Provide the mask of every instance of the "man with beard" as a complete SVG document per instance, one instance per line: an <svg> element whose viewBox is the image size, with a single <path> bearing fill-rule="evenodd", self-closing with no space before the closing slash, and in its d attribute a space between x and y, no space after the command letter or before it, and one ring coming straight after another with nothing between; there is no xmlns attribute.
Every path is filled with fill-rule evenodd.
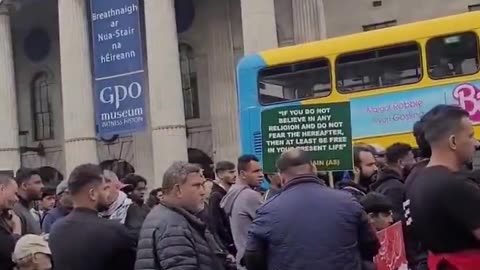
<svg viewBox="0 0 480 270"><path fill-rule="evenodd" d="M16 193L17 193L17 185L14 179L5 175L0 175L0 269L5 270L13 270L12 254L14 251L16 241L20 238L21 230L21 223L19 218L11 211L18 200Z"/></svg>
<svg viewBox="0 0 480 270"><path fill-rule="evenodd" d="M220 206L220 202L227 193L230 188L236 182L236 175L235 164L228 161L219 161L215 167L215 172L219 183L213 183L212 191L209 200L208 208L209 218L209 224L212 231L214 233L219 237L223 245L228 249L231 254L235 254L236 252L231 231L229 220L223 210Z"/></svg>
<svg viewBox="0 0 480 270"><path fill-rule="evenodd" d="M386 148L386 164L380 172L376 181L371 185L371 189L386 196L392 204L393 210L393 217L396 222L403 219L403 203L405 196L405 190L404 181L409 171L415 163L411 145L401 143L396 143Z"/></svg>
<svg viewBox="0 0 480 270"><path fill-rule="evenodd" d="M20 219L22 226L22 235L31 234L35 234L39 235L42 233L40 223L33 215L31 211L33 207L33 202L42 199L42 189L45 187L40 176L37 171L30 169L23 168L25 169L19 169L16 174L16 181L18 186L18 190L17 194L20 201L15 205L14 210Z"/></svg>
<svg viewBox="0 0 480 270"><path fill-rule="evenodd" d="M438 267L446 266L446 269L477 269L480 262L480 187L467 179L461 172L465 165L472 161L475 150L479 143L475 138L472 124L468 112L458 106L438 105L442 108L433 108L437 111L424 120L424 130L425 138L431 147L432 153L430 160L426 168L419 171L411 181L407 194L408 199L406 203L409 207L410 213L406 221L406 225L411 228L411 232L418 238L425 249L430 251L428 262L430 269L443 269Z"/></svg>
<svg viewBox="0 0 480 270"><path fill-rule="evenodd" d="M50 234L49 244L53 255L53 262L56 269L83 270L106 270L110 269L121 270L129 270L133 269L135 258L135 249L136 239L132 238L125 227L118 222L99 217L98 213L107 209L109 204L108 199L110 192L110 185L106 183L100 167L92 164L85 164L77 167L73 170L68 181L68 189L72 197L75 207L69 215L55 223Z"/></svg>
<svg viewBox="0 0 480 270"><path fill-rule="evenodd" d="M104 218L114 220L125 226L130 232L135 239L137 239L144 220L148 214L148 210L139 206L128 197L126 193L130 193L134 189L132 185L121 182L113 171L104 170L103 173L105 180L110 186L110 194L108 198L109 208L99 214Z"/></svg>
<svg viewBox="0 0 480 270"><path fill-rule="evenodd" d="M357 145L353 147L354 169L354 179L345 181L338 182L337 187L341 190L349 192L358 200L359 200L368 193L370 184L374 181L378 170L377 163L374 154L370 148L362 145Z"/></svg>

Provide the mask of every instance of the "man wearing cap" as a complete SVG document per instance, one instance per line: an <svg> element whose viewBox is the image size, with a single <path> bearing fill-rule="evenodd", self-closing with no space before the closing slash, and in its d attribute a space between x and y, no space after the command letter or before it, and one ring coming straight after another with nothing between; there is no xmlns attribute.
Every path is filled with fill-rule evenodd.
<svg viewBox="0 0 480 270"><path fill-rule="evenodd" d="M108 209L100 213L102 217L117 221L125 226L130 231L134 238L138 238L142 225L148 213L144 211L141 207L139 207L125 194L133 191L134 187L130 184L126 184L120 181L115 173L106 169L103 172L106 182L111 186L111 191L108 201L109 199L110 204Z"/></svg>
<svg viewBox="0 0 480 270"><path fill-rule="evenodd" d="M18 240L12 258L18 270L49 270L53 269L52 266L51 252L47 241L46 236L42 236L34 235L29 234L24 236Z"/></svg>
<svg viewBox="0 0 480 270"><path fill-rule="evenodd" d="M377 254L380 245L364 211L360 204L348 193L328 188L317 176L316 169L307 153L300 149L293 149L282 154L277 163L277 167L282 180L283 188L279 194L263 204L257 211L257 215L249 229L246 251L244 259L248 270L270 269L283 270L295 269L312 270L336 270L341 269L362 270L362 257L372 257Z"/></svg>
<svg viewBox="0 0 480 270"><path fill-rule="evenodd" d="M110 204L108 209L100 213L102 217L118 221L122 224L124 224L127 216L128 208L133 204L132 200L127 197L126 193L121 190L129 187L120 181L115 173L109 170L104 170L103 173L105 180L110 186L110 195L108 199Z"/></svg>
<svg viewBox="0 0 480 270"><path fill-rule="evenodd" d="M378 231L382 230L392 225L393 221L393 213L392 215L393 208L392 204L388 198L384 195L380 193L375 192L371 192L361 199L360 203L364 208L369 218L370 223L374 226L374 228Z"/></svg>
<svg viewBox="0 0 480 270"><path fill-rule="evenodd" d="M64 180L56 187L57 202L56 207L50 211L46 213L42 223L42 231L45 233L49 233L54 223L63 218L69 214L73 208L73 202L70 194L68 191L68 180Z"/></svg>

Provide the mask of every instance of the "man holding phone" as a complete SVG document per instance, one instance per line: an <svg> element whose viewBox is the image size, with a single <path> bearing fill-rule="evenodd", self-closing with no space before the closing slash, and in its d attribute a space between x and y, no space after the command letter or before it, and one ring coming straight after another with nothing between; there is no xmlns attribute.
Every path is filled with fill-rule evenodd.
<svg viewBox="0 0 480 270"><path fill-rule="evenodd" d="M14 250L16 241L21 237L21 223L19 218L12 210L14 206L18 201L17 193L18 185L12 177L0 174L0 269L13 270L12 254Z"/></svg>

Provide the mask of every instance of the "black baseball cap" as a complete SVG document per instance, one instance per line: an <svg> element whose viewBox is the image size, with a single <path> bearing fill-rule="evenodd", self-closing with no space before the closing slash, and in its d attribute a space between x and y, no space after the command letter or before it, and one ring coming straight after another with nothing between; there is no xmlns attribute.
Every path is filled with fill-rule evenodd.
<svg viewBox="0 0 480 270"><path fill-rule="evenodd" d="M390 201L387 197L380 193L374 192L370 192L360 200L361 205L362 205L367 213L384 213L392 211L393 207L391 202Z"/></svg>

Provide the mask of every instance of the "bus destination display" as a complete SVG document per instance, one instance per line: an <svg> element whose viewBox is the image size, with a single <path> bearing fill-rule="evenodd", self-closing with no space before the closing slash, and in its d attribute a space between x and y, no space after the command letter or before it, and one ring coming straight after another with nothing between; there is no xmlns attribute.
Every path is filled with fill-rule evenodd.
<svg viewBox="0 0 480 270"><path fill-rule="evenodd" d="M291 148L299 147L310 153L318 169L322 171L328 171L351 170L353 166L352 163L352 143L350 107L348 102L337 103L306 105L279 107L263 111L261 116L262 122L263 152L263 164L265 172L276 172L275 163L281 153Z"/></svg>

